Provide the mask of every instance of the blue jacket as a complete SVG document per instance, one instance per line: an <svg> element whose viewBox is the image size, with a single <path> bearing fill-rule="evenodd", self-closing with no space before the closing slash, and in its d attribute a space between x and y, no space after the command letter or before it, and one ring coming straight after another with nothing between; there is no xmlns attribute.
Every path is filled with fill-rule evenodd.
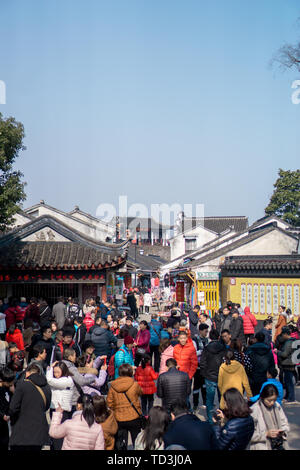
<svg viewBox="0 0 300 470"><path fill-rule="evenodd" d="M122 345L115 355L114 359L115 371L115 375L114 377L115 379L119 377L119 370L118 370L120 366L121 365L126 363L132 365L130 366L134 366L134 362L132 352L127 349L126 345Z"/></svg>
<svg viewBox="0 0 300 470"><path fill-rule="evenodd" d="M259 399L260 395L260 394L265 386L268 385L272 384L273 385L277 388L278 392L278 396L276 401L281 405L282 404L283 394L284 394L283 389L281 382L275 379L267 379L267 381L263 383L259 394L252 397L250 399L251 404L253 404Z"/></svg>
<svg viewBox="0 0 300 470"><path fill-rule="evenodd" d="M158 346L160 343L160 337L162 329L162 325L158 320L152 319L150 323L149 322L150 334L150 346ZM155 331L156 329L156 333Z"/></svg>
<svg viewBox="0 0 300 470"><path fill-rule="evenodd" d="M253 417L249 416L244 418L235 418L228 420L224 427L217 425L215 427L215 431L218 442L218 446L219 450L245 450L247 447L251 439L254 432L254 422Z"/></svg>

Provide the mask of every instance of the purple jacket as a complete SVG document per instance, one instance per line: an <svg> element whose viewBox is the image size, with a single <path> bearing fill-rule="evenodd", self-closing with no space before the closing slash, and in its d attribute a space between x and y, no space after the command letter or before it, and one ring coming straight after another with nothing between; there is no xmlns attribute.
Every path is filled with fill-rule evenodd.
<svg viewBox="0 0 300 470"><path fill-rule="evenodd" d="M142 348L146 350L146 352L150 352L150 346L149 348L150 338L150 331L147 329L143 330L139 330L136 337L137 348Z"/></svg>

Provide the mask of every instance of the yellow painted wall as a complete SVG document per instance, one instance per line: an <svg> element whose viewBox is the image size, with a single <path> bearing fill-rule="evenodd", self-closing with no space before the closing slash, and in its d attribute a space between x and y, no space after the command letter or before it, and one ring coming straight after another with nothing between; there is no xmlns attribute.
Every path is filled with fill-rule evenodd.
<svg viewBox="0 0 300 470"><path fill-rule="evenodd" d="M221 293L222 305L226 304L228 300L238 303L243 307L243 303L251 307L251 312L260 320L266 319L270 315L278 315L278 309L279 305L283 305L288 308L291 308L292 314L300 315L299 305L300 278L254 278L226 277L222 279Z"/></svg>
<svg viewBox="0 0 300 470"><path fill-rule="evenodd" d="M205 305L207 310L210 310L215 311L219 309L219 290L220 288L219 281L213 280L200 280L202 281L197 281L197 292L204 292L205 296L204 302L200 302Z"/></svg>

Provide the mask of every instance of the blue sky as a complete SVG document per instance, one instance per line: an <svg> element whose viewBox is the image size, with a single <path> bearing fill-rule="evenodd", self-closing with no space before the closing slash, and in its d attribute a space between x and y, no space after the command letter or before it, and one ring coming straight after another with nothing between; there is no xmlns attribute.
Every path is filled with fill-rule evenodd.
<svg viewBox="0 0 300 470"><path fill-rule="evenodd" d="M293 81L300 78L295 71L283 72L269 66L272 57L284 43L295 43L300 37L299 17L300 7L298 0L206 0L86 0L13 0L0 5L0 79L6 82L6 105L0 105L0 111L6 117L12 115L25 125L27 151L21 153L16 165L25 175L27 198L25 208L43 199L46 203L65 210L72 210L75 204L94 215L100 203L118 204L118 195L128 195L128 203L205 204L205 215L247 215L251 221L263 216L277 176L278 168L299 169L299 124L300 106L291 102Z"/></svg>

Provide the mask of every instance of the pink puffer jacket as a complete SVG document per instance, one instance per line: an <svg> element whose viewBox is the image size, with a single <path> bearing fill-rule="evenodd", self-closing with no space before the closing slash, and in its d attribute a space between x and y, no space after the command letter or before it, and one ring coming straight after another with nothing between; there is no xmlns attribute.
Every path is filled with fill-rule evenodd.
<svg viewBox="0 0 300 470"><path fill-rule="evenodd" d="M78 411L73 414L72 418L61 423L62 413L58 412L53 413L52 419L49 431L49 435L55 439L64 438L62 450L105 450L105 442L102 427L100 424L94 423L90 428L82 415L82 411Z"/></svg>
<svg viewBox="0 0 300 470"><path fill-rule="evenodd" d="M161 374L165 372L167 372L168 369L166 365L166 361L171 358L173 358L173 353L174 347L170 345L165 350L161 355L161 359L160 364L159 374Z"/></svg>

